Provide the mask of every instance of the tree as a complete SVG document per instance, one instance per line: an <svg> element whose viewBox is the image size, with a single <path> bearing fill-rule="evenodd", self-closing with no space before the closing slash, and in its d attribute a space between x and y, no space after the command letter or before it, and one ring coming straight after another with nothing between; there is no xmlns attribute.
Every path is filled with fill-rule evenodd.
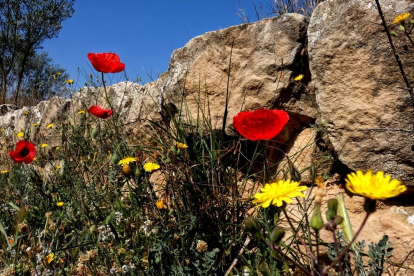
<svg viewBox="0 0 414 276"><path fill-rule="evenodd" d="M75 0L0 0L0 81L1 85L0 96L0 103L5 103L7 99L8 95L14 95L14 102L17 106L25 74L27 73L30 60L36 56L36 51L41 48L42 43L46 40L57 36L62 26L62 22L72 16L74 11L73 6Z"/></svg>

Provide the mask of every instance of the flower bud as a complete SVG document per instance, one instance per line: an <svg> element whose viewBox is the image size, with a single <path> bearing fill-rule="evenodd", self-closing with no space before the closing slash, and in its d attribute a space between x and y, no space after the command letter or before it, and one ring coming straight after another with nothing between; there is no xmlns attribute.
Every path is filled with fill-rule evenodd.
<svg viewBox="0 0 414 276"><path fill-rule="evenodd" d="M94 128L91 132L91 137L95 139L98 135L99 132L98 129Z"/></svg>
<svg viewBox="0 0 414 276"><path fill-rule="evenodd" d="M111 160L111 161L113 165L117 165L119 163L120 159L119 155L115 153L115 154L112 155Z"/></svg>
<svg viewBox="0 0 414 276"><path fill-rule="evenodd" d="M312 229L314 229L315 232L318 232L322 227L323 229L324 223L321 215L320 204L321 203L316 203L315 206L312 217L310 221L310 225Z"/></svg>
<svg viewBox="0 0 414 276"><path fill-rule="evenodd" d="M344 218L341 216L340 215L336 215L334 218L335 223L338 225L339 225L343 222Z"/></svg>
<svg viewBox="0 0 414 276"><path fill-rule="evenodd" d="M281 227L277 226L278 227L275 227L270 235L270 239L272 243L277 244L281 243L280 242L283 238L285 234L285 230Z"/></svg>
<svg viewBox="0 0 414 276"><path fill-rule="evenodd" d="M293 163L289 158L290 157L286 157L288 161L288 166L290 175L292 180L298 182L301 180L301 175L299 171Z"/></svg>
<svg viewBox="0 0 414 276"><path fill-rule="evenodd" d="M328 202L328 211L326 213L326 217L328 221L329 221L333 220L337 213L338 203L336 199L329 199Z"/></svg>
<svg viewBox="0 0 414 276"><path fill-rule="evenodd" d="M251 233L253 237L257 239L261 239L263 238L263 234L257 222L254 218L249 216L244 220L245 228Z"/></svg>

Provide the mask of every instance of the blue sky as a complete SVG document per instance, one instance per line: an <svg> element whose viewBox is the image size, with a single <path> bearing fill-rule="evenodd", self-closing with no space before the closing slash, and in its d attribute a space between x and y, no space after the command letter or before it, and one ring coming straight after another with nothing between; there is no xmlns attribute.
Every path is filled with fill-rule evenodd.
<svg viewBox="0 0 414 276"><path fill-rule="evenodd" d="M115 1L111 0L77 0L74 7L75 11L73 17L63 22L63 26L58 37L46 41L43 45L43 51L47 51L55 63L66 69L72 79L77 80L77 87L83 87L87 74L95 73L86 56L90 52L98 53L105 52L114 52L120 56L121 61L125 63L127 76L132 80L140 76L145 84L151 80L147 73L156 79L158 75L167 70L172 51L184 46L190 39L206 32L225 28L243 23L236 13L240 7L239 0L211 0L207 1L195 0L172 0L168 1L130 0ZM251 22L257 20L251 0L240 0ZM118 73L111 76L110 82L115 83L123 79L124 74ZM82 69L79 74L77 68Z"/></svg>

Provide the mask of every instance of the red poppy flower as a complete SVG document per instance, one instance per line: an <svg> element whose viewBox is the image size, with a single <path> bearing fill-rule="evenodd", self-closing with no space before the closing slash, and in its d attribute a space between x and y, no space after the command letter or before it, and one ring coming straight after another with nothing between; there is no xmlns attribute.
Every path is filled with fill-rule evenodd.
<svg viewBox="0 0 414 276"><path fill-rule="evenodd" d="M270 139L278 135L289 120L289 116L285 111L281 110L274 110L261 109L254 111L246 111L238 113L233 119L233 125L236 130L243 136L250 140L263 140Z"/></svg>
<svg viewBox="0 0 414 276"><path fill-rule="evenodd" d="M106 119L115 113L115 111L110 109L104 109L97 105L92 105L88 110L89 113L97 117L102 119Z"/></svg>
<svg viewBox="0 0 414 276"><path fill-rule="evenodd" d="M27 164L31 163L33 160L36 152L35 145L25 140L21 140L16 143L16 149L14 152L13 150L8 154L14 162L19 163L23 162Z"/></svg>
<svg viewBox="0 0 414 276"><path fill-rule="evenodd" d="M105 73L117 73L123 71L125 68L125 64L121 62L118 55L114 53L88 53L87 57L91 62L93 66L97 71Z"/></svg>

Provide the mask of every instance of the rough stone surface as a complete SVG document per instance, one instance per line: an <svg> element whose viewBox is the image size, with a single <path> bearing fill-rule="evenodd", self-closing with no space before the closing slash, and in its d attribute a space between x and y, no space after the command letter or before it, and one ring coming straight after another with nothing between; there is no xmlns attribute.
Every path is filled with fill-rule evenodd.
<svg viewBox="0 0 414 276"><path fill-rule="evenodd" d="M310 69L312 74L312 81L316 89L315 93L321 116L320 124L324 126L340 161L353 170L365 170L384 171L414 188L414 127L414 110L411 105L408 92L399 88L405 86L386 36L382 30L380 18L374 1L364 0L352 0L348 1L330 0L322 3L314 10L308 29L308 45ZM391 24L396 15L407 12L414 13L414 5L411 0L402 0L398 1L382 0L381 5L391 29L398 32L397 26ZM413 49L404 50L403 45L409 42L401 33L394 41L409 79L414 84L414 58Z"/></svg>

